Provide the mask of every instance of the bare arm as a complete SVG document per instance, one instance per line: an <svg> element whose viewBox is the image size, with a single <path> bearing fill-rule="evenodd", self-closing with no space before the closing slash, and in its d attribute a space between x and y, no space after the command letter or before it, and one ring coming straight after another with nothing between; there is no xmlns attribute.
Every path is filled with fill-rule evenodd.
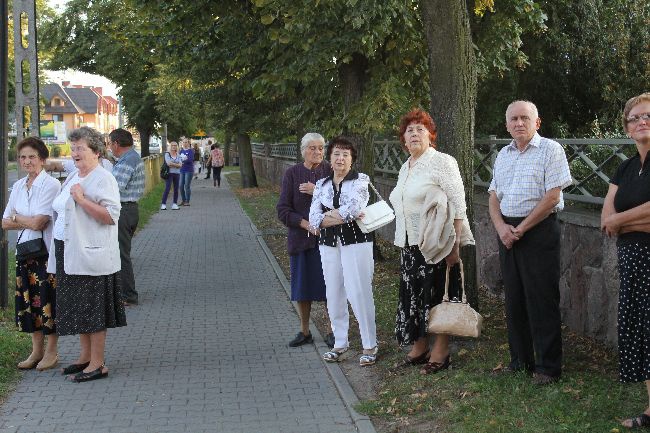
<svg viewBox="0 0 650 433"><path fill-rule="evenodd" d="M44 165L44 169L49 172L55 171L58 172L64 172L65 170L63 164L59 161L47 161Z"/></svg>
<svg viewBox="0 0 650 433"><path fill-rule="evenodd" d="M50 216L44 215L26 216L15 214L15 222L10 218L4 218L2 221L2 228L5 230L17 230L28 229L36 231L40 231L45 229L50 220Z"/></svg>
<svg viewBox="0 0 650 433"><path fill-rule="evenodd" d="M84 194L83 189L80 184L76 184L71 187L70 192L71 195L77 204L81 206L91 217L104 224L110 225L114 225L114 221L108 211L105 207L86 198Z"/></svg>
<svg viewBox="0 0 650 433"><path fill-rule="evenodd" d="M461 235L462 233L462 225L463 219L454 219L455 240L454 245L449 255L445 258L447 266L451 267L458 263L460 259L459 252Z"/></svg>
<svg viewBox="0 0 650 433"><path fill-rule="evenodd" d="M612 231L610 226L608 226L607 221L612 215L616 214L616 212L613 204L615 195L618 189L618 185L610 184L604 202L601 214L601 229L606 235L610 237L618 233Z"/></svg>
<svg viewBox="0 0 650 433"><path fill-rule="evenodd" d="M508 224L506 224L501 215L500 204L495 192L490 192L489 203L489 211L490 217L499 237L500 240L504 246L508 249L512 248L513 243L519 239L513 234L514 227Z"/></svg>
<svg viewBox="0 0 650 433"><path fill-rule="evenodd" d="M517 226L513 232L514 235L520 238L528 231L552 214L554 207L559 203L560 199L561 188L557 187L547 191L540 201L530 214Z"/></svg>

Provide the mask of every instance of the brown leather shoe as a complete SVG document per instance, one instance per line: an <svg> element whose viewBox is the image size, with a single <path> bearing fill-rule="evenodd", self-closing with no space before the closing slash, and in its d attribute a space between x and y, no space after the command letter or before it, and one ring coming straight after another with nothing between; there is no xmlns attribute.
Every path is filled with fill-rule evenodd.
<svg viewBox="0 0 650 433"><path fill-rule="evenodd" d="M448 355L442 363L436 362L427 362L424 366L420 371L421 374L434 374L449 368L451 364L450 355Z"/></svg>
<svg viewBox="0 0 650 433"><path fill-rule="evenodd" d="M558 376L551 376L541 373L535 373L532 380L533 384L537 386L545 386L559 381L560 377Z"/></svg>

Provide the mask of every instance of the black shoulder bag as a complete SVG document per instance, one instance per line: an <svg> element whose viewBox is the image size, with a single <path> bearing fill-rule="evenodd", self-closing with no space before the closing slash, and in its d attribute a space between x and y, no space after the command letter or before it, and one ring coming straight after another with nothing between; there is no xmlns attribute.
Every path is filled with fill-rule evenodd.
<svg viewBox="0 0 650 433"><path fill-rule="evenodd" d="M16 259L19 261L24 261L30 259L35 259L49 256L48 255L48 251L45 244L43 237L43 233L41 230L41 238L34 239L21 243L19 243L22 236L24 232L24 229L18 238L17 242L16 251Z"/></svg>

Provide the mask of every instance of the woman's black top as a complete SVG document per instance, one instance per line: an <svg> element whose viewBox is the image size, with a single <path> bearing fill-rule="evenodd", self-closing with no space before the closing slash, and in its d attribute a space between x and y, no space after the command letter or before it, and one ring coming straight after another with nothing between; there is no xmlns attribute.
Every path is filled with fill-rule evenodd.
<svg viewBox="0 0 650 433"><path fill-rule="evenodd" d="M616 212L623 212L643 204L650 201L650 165L646 156L646 163L642 166L638 152L634 157L622 162L610 183L619 186L614 198L614 205ZM621 234L618 239L617 245L627 244L637 242L650 243L650 233L640 232L632 232Z"/></svg>
<svg viewBox="0 0 650 433"><path fill-rule="evenodd" d="M350 222L330 227L320 229L319 244L332 247L337 246L337 237L340 238L342 246L359 243L368 242L372 242L372 234L362 232L354 219ZM344 182L351 181L358 178L358 173L352 169L344 178L339 185L334 184L333 174L324 179L324 184L331 180L334 193L333 202L333 208L337 210L340 206L341 189ZM321 204L324 213L330 210L327 206Z"/></svg>

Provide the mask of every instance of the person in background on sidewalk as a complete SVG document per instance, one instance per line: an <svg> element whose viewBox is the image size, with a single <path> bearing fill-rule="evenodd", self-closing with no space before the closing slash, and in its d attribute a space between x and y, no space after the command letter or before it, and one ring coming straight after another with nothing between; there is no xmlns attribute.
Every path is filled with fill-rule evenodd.
<svg viewBox="0 0 650 433"><path fill-rule="evenodd" d="M204 154L203 161L204 159L204 165L206 174L205 179L210 179L212 169L211 168L211 152L214 147L211 140L208 140L208 145L210 149L210 151L206 151Z"/></svg>
<svg viewBox="0 0 650 433"><path fill-rule="evenodd" d="M122 297L125 305L138 305L138 293L136 289L131 258L131 242L139 221L139 215L138 200L143 196L145 184L144 165L140 156L133 147L133 139L131 133L124 129L120 128L112 131L109 135L109 140L112 153L116 159L112 172L118 184L121 204L121 209L118 226L118 234L121 264L121 277Z"/></svg>
<svg viewBox="0 0 650 433"><path fill-rule="evenodd" d="M218 143L215 143L212 148L210 157L213 174L213 185L220 187L221 179L221 170L225 164L223 152L221 150Z"/></svg>
<svg viewBox="0 0 650 433"><path fill-rule="evenodd" d="M166 203L171 186L173 185L173 197L172 210L179 210L178 201L178 194L179 184L180 168L182 164L178 150L178 143L172 140L169 144L170 151L165 153L164 157L169 169L169 175L165 181L165 188L162 196L162 200L160 209L164 210L168 209Z"/></svg>
<svg viewBox="0 0 650 433"><path fill-rule="evenodd" d="M191 147L189 138L181 137L182 150L180 152L180 156L182 163L180 171L180 188L182 203L181 201L181 206L190 206L191 190L191 185L194 169L194 151Z"/></svg>
<svg viewBox="0 0 650 433"><path fill-rule="evenodd" d="M645 382L649 402L644 412L635 417L626 419L621 423L626 428L650 427L650 272L647 267L650 262L650 169L645 165L650 153L650 91L629 99L623 110L623 127L628 136L634 140L637 150L637 155L622 162L611 181L602 210L601 221L601 229L609 236L618 236L617 244L620 280L618 311L618 331L619 373L621 382Z"/></svg>
<svg viewBox="0 0 650 433"><path fill-rule="evenodd" d="M105 342L108 328L127 326L120 285L120 254L117 223L120 218L120 194L117 180L100 165L98 160L104 146L102 135L88 126L70 131L69 137L73 159L77 168L63 183L60 194L53 200L53 237L50 249L56 254L50 254L47 267L48 272L56 272L57 290L57 314L56 323L58 335L80 335L80 353L77 361L62 370L73 381L82 382L105 378L109 375L105 363ZM119 133L110 141L122 140L125 134Z"/></svg>
<svg viewBox="0 0 650 433"><path fill-rule="evenodd" d="M560 225L556 214L564 208L562 190L571 184L572 180L565 152L559 143L540 136L537 132L541 124L536 106L528 101L513 101L506 110L506 128L514 140L498 153L494 166L493 177L489 189L489 213L497 234L501 270L504 282L506 319L510 352L510 363L503 373L521 370L534 373L533 384L541 386L559 381L562 367L562 347L559 282L560 276Z"/></svg>
<svg viewBox="0 0 650 433"><path fill-rule="evenodd" d="M295 165L286 170L283 177L279 200L276 207L278 218L288 228L287 246L290 257L291 300L297 302L300 319L301 330L289 344L290 348L314 342L309 327L312 301L326 301L326 291L318 245L318 237L309 234L309 211L316 182L332 173L330 164L323 160L325 141L321 135L316 133L308 133L301 139L301 152L304 162ZM331 349L334 345L333 334L329 333L325 341Z"/></svg>
<svg viewBox="0 0 650 433"><path fill-rule="evenodd" d="M47 273L48 253L43 256L23 259L16 257L16 278L15 319L19 332L31 333L32 351L28 358L16 366L23 370L35 368L40 371L52 368L58 363L56 325L56 283L53 275ZM49 251L52 235L52 202L59 193L61 184L42 169L50 152L42 140L36 137L29 137L20 141L17 146L18 158L21 168L28 174L14 183L2 220L2 229L7 230L21 230L17 244L42 238L45 246ZM46 334L48 336L45 352L43 346Z"/></svg>
<svg viewBox="0 0 650 433"><path fill-rule="evenodd" d="M197 179L201 171L201 152L199 148L198 143L194 143L193 147L194 155L194 179Z"/></svg>
<svg viewBox="0 0 650 433"><path fill-rule="evenodd" d="M329 142L328 153L333 173L318 181L314 190L309 217L309 228L311 233L319 236L319 247L324 278L326 286L327 309L335 339L335 347L322 355L325 362L337 362L349 347L349 323L348 300L359 325L363 349L359 362L360 366L369 366L375 364L378 352L372 280L374 273L373 244L371 235L362 232L355 220L360 217L369 200L369 177L351 169L357 157L357 149L351 141L343 137L335 137Z"/></svg>

